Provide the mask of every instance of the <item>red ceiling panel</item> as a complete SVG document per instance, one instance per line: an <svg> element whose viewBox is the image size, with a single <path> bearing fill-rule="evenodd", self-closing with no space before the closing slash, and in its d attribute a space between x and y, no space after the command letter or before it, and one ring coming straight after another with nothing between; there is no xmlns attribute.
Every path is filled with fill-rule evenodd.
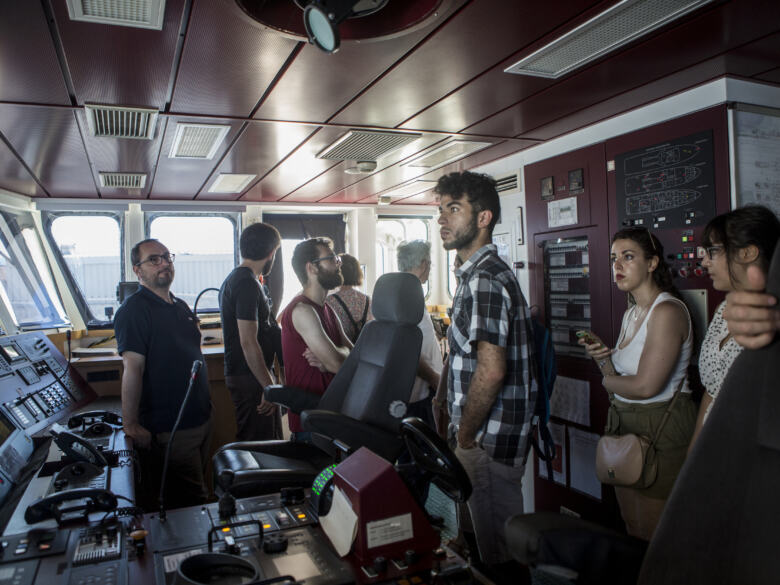
<svg viewBox="0 0 780 585"><path fill-rule="evenodd" d="M327 54L310 45L305 46L255 114L255 118L325 122L380 74L408 51L430 31L430 27L394 39L362 43L345 42L336 54Z"/></svg>
<svg viewBox="0 0 780 585"><path fill-rule="evenodd" d="M4 142L0 142L0 188L20 194L32 197L47 197L46 192L41 188L18 158L12 153Z"/></svg>
<svg viewBox="0 0 780 585"><path fill-rule="evenodd" d="M274 168L278 161L286 156L316 130L316 126L299 125L282 122L259 122L250 122L233 147L212 174L199 194L199 198L209 198L208 188L215 179L219 173L231 173L254 174L261 178Z"/></svg>
<svg viewBox="0 0 780 585"><path fill-rule="evenodd" d="M40 2L3 2L0 6L0 101L44 103L64 105L70 102L53 43Z"/></svg>
<svg viewBox="0 0 780 585"><path fill-rule="evenodd" d="M71 108L35 106L11 105L5 104L0 110L0 131L52 197L97 197L95 185L74 114Z"/></svg>
<svg viewBox="0 0 780 585"><path fill-rule="evenodd" d="M91 103L145 106L162 109L166 102L168 86L173 66L173 61L184 4L184 0L167 0L164 27L162 31L123 26L116 26L70 20L65 1L52 2L55 16L60 33L64 52L72 78L77 102L81 104Z"/></svg>
<svg viewBox="0 0 780 585"><path fill-rule="evenodd" d="M154 181L149 198L154 199L193 199L211 174L216 164L221 160L228 148L234 140L243 123L243 121L200 118L196 119L172 116L164 116L160 118L167 121L157 163ZM219 148L211 160L204 160L173 158L169 156L176 131L177 122L187 122L203 124L228 124L230 128ZM236 194L231 194L231 198L235 198Z"/></svg>
<svg viewBox="0 0 780 585"><path fill-rule="evenodd" d="M636 46L566 78L549 88L516 105L509 110L468 128L469 132L489 134L500 129L522 136L534 136L533 129L623 92L640 86L670 73L672 67L677 71L705 59L721 50L735 48L756 37L775 32L778 21L771 16L776 9L762 0L744 0L739 3L740 11L749 3L760 17L758 23L738 22L734 13L737 3L727 4L704 12L675 28L659 34Z"/></svg>
<svg viewBox="0 0 780 585"><path fill-rule="evenodd" d="M546 29L540 27L549 25L551 14L560 24L593 2L582 0L567 0L556 3L556 11L540 11L534 3L520 2L472 2L451 19L416 51L386 75L337 116L333 121L349 124L360 123L391 127L400 124L487 69L502 61L541 35Z"/></svg>
<svg viewBox="0 0 780 585"><path fill-rule="evenodd" d="M298 43L282 36L251 21L232 0L210 0L206 2L194 2L171 109L174 113L198 113L206 115L248 117Z"/></svg>

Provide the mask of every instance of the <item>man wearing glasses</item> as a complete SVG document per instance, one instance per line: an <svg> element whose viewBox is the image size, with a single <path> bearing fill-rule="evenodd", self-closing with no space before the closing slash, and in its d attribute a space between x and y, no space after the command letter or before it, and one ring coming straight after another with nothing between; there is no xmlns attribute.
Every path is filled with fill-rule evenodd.
<svg viewBox="0 0 780 585"><path fill-rule="evenodd" d="M194 360L204 361L200 346L201 337L197 319L185 302L169 293L174 276L174 256L158 240L148 239L136 244L131 251L131 261L140 285L138 291L126 299L115 315L114 325L118 351L122 357L124 369L121 388L124 432L132 439L138 455L144 480L137 495L138 504L147 509L155 509L160 487L162 464L167 444L185 395ZM172 446L167 477L165 501L180 507L202 503L208 495L204 479L211 434L211 406L205 364L196 379Z"/></svg>
<svg viewBox="0 0 780 585"><path fill-rule="evenodd" d="M292 256L292 266L304 290L290 302L281 315L282 335L282 347L285 366L286 384L319 394L323 394L352 347L334 311L324 302L328 292L342 284L343 280L340 270L340 259L333 251L330 240L326 238L312 238L297 245ZM297 415L289 412L288 419L293 441L310 441L310 434L304 433Z"/></svg>

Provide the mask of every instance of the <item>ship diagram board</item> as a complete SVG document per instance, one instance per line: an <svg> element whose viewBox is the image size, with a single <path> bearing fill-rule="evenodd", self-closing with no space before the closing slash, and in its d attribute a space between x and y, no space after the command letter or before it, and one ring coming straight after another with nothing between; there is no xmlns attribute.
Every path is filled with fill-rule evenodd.
<svg viewBox="0 0 780 585"><path fill-rule="evenodd" d="M617 212L619 225L626 226L638 225L650 228L677 228L697 225L716 215L715 196L713 139L712 130L699 133L615 156Z"/></svg>
<svg viewBox="0 0 780 585"><path fill-rule="evenodd" d="M769 207L780 217L780 111L763 108L757 111L748 111L736 110L735 115L737 187L737 198L738 206L757 204Z"/></svg>

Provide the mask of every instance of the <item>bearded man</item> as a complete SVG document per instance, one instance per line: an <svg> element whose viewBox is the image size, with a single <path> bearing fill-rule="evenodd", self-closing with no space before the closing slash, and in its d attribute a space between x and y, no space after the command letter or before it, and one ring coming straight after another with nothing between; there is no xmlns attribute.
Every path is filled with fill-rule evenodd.
<svg viewBox="0 0 780 585"><path fill-rule="evenodd" d="M281 315L282 337L282 347L287 385L322 395L352 348L335 312L324 302L328 292L342 284L343 280L340 270L341 260L332 248L331 241L326 238L312 238L299 243L293 253L292 266L303 287L302 293L292 299ZM302 430L299 417L293 413L288 413L288 420L293 441L306 442L311 440L310 434Z"/></svg>

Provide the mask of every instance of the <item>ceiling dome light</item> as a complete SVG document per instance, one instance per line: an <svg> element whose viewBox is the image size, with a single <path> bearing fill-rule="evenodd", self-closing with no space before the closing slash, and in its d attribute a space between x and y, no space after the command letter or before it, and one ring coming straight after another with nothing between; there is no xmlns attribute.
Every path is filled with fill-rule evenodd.
<svg viewBox="0 0 780 585"><path fill-rule="evenodd" d="M317 3L313 2L304 9L304 24L310 41L319 48L328 53L333 53L338 50L340 43L340 38L338 32L338 23L330 19L335 17L334 13L327 14L324 8Z"/></svg>

